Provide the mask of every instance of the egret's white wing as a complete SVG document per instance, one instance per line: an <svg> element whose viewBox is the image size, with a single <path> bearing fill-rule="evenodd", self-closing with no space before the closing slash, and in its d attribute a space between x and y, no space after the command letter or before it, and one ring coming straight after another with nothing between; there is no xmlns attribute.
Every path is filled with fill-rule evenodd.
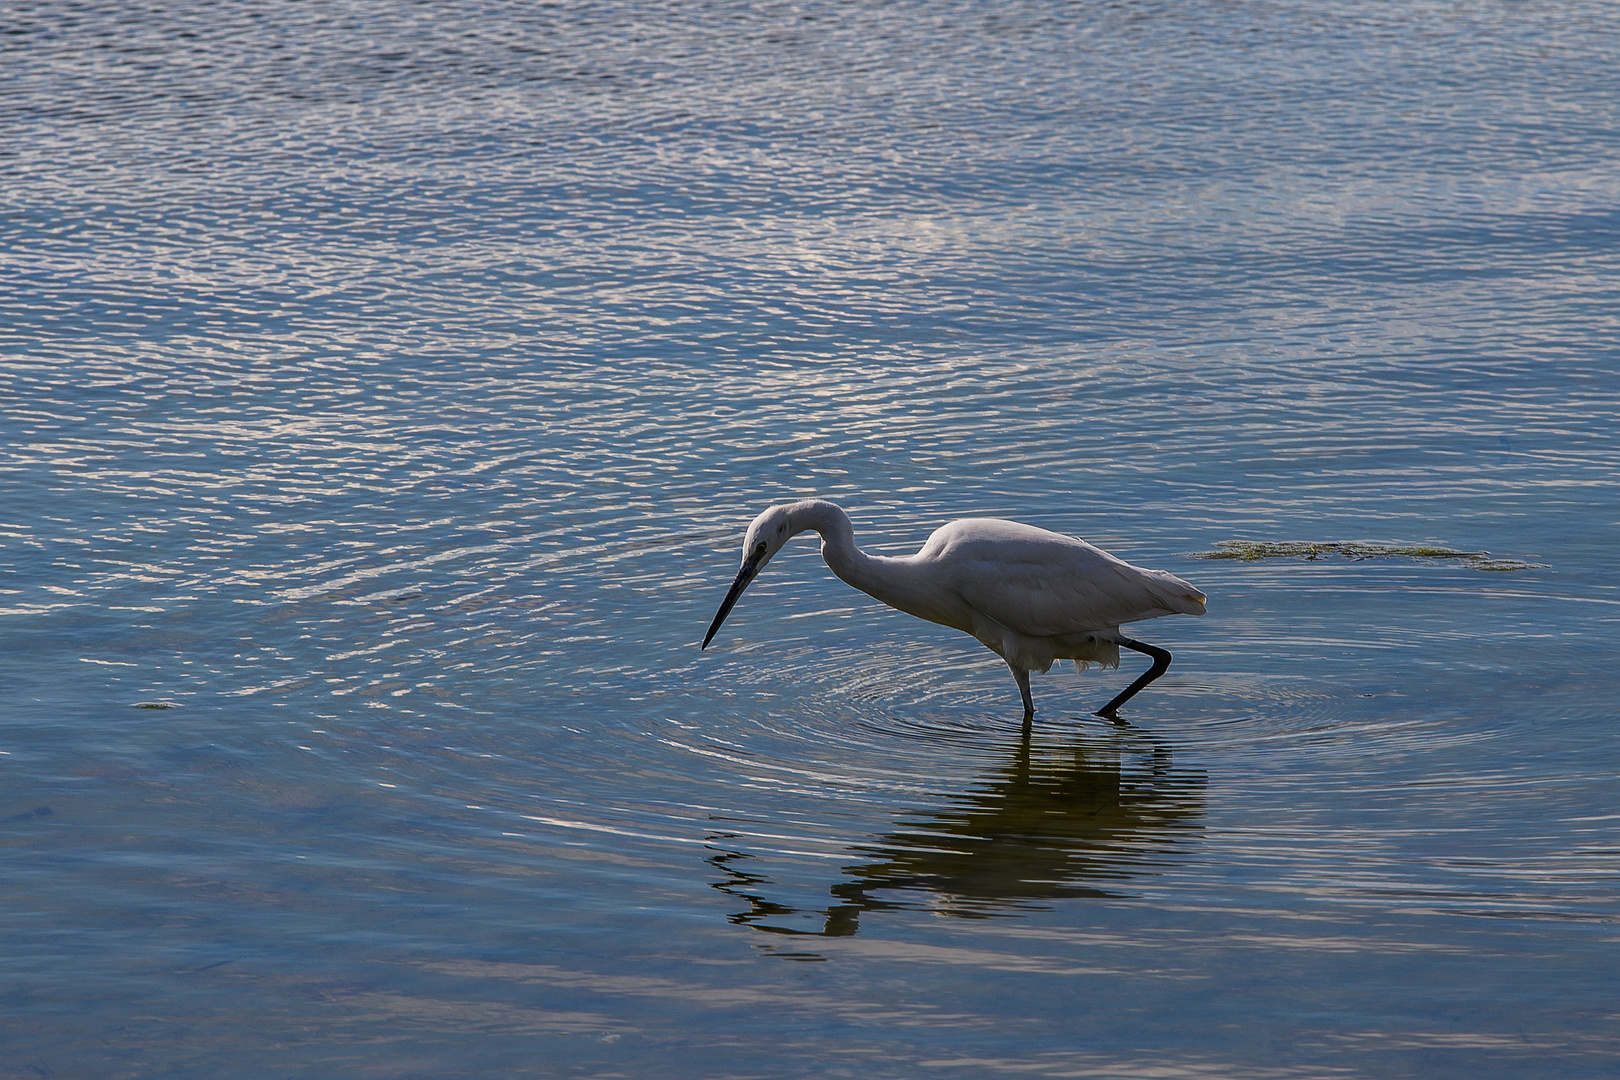
<svg viewBox="0 0 1620 1080"><path fill-rule="evenodd" d="M1174 613L1203 614L1203 593L1172 574L1135 567L1084 541L1024 525L993 519L969 519L952 523L935 533L923 550L947 566L952 584L969 606L1012 631L1032 637L1052 637L1117 627L1121 624Z"/></svg>

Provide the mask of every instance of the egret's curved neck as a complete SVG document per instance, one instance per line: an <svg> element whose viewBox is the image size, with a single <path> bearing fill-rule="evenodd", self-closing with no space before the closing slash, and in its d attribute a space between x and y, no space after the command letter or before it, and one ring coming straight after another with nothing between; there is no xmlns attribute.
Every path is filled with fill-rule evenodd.
<svg viewBox="0 0 1620 1080"><path fill-rule="evenodd" d="M852 586L887 602L891 575L886 572L886 564L894 561L869 555L856 546L852 523L843 509L836 504L825 500L813 499L794 504L790 511L793 531L816 531L823 539L822 553L824 560L839 578Z"/></svg>
<svg viewBox="0 0 1620 1080"><path fill-rule="evenodd" d="M941 624L972 632L971 613L954 591L933 578L928 561L913 557L890 557L869 555L856 546L850 519L838 505L818 498L791 505L790 526L795 533L813 529L823 537L822 558L841 580L896 609Z"/></svg>

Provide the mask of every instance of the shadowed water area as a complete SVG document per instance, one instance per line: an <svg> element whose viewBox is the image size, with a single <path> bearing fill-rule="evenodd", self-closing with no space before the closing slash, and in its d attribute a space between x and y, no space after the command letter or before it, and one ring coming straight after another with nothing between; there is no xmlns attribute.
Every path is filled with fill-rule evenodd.
<svg viewBox="0 0 1620 1080"><path fill-rule="evenodd" d="M1620 1056L1620 572L1620 8L1605 3L1260 3L1232 4L5 4L0 25L0 1076L1540 1078L1600 1076ZM868 551L905 554L955 516L1004 516L1076 535L1205 590L1210 613L1136 625L1176 663L1112 724L1089 715L1143 668L1036 675L1031 729L1005 666L969 637L892 612L833 578L807 535L775 558L705 653L696 646L736 569L745 524L769 503L819 494L844 505Z"/></svg>

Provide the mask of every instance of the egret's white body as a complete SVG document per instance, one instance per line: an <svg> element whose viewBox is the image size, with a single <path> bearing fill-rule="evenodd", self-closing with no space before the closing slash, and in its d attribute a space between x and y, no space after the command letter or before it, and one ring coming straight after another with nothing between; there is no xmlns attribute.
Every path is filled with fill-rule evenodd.
<svg viewBox="0 0 1620 1080"><path fill-rule="evenodd" d="M840 579L896 609L968 633L1005 660L1019 684L1027 714L1033 713L1027 673L1048 671L1056 659L1071 659L1082 669L1092 663L1117 668L1120 644L1154 656L1156 663L1150 674L1101 710L1106 715L1168 666L1169 654L1121 635L1121 625L1170 614L1204 615L1206 594L1168 572L1138 568L1080 539L1008 520L981 518L959 519L936 530L914 556L888 557L867 554L855 545L851 521L840 507L823 499L771 506L751 523L745 539L743 564L703 643L705 648L746 586L791 536L810 529L822 535L824 560Z"/></svg>

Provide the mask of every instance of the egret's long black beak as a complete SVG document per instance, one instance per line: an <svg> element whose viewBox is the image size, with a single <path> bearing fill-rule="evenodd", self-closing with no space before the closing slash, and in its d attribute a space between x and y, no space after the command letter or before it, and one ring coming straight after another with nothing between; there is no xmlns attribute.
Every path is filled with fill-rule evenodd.
<svg viewBox="0 0 1620 1080"><path fill-rule="evenodd" d="M705 649L720 628L723 622L747 587L759 572L760 562L758 558L748 557L744 562L723 601L699 648Z"/></svg>

